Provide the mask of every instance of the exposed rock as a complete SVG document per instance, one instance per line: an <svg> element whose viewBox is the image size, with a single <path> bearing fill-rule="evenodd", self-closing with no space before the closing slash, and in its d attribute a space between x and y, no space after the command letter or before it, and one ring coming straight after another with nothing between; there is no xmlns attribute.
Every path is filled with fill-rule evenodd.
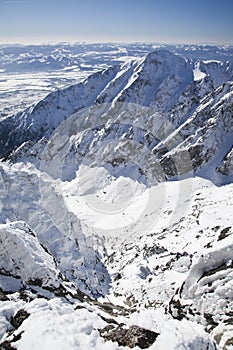
<svg viewBox="0 0 233 350"><path fill-rule="evenodd" d="M220 166L218 166L216 170L221 174L227 176L232 175L233 173L233 147L225 156Z"/></svg>
<svg viewBox="0 0 233 350"><path fill-rule="evenodd" d="M204 325L207 332L215 334L215 329L220 325L221 329L227 328L232 321L232 317L228 310L232 310L233 305L232 282L233 269L232 258L232 246L230 237L222 239L218 249L211 248L211 251L201 256L197 262L192 266L184 283L170 302L170 311L173 316L178 319L187 319L201 323ZM232 331L228 333L231 338L232 335ZM223 231L227 232L228 230Z"/></svg>
<svg viewBox="0 0 233 350"><path fill-rule="evenodd" d="M150 330L145 329L137 326L132 326L127 329L126 327L121 325L113 328L108 326L101 330L99 330L102 337L106 340L110 340L119 344L119 346L128 346L129 348L133 348L137 346L143 349L149 348L155 341L159 334Z"/></svg>
<svg viewBox="0 0 233 350"><path fill-rule="evenodd" d="M219 235L218 237L218 241L219 241L229 236L230 234L231 229L232 231L232 227L227 227L221 230Z"/></svg>
<svg viewBox="0 0 233 350"><path fill-rule="evenodd" d="M26 319L31 315L26 311L24 310L20 310L12 317L11 322L11 323L14 328L14 329L18 329L24 321Z"/></svg>
<svg viewBox="0 0 233 350"><path fill-rule="evenodd" d="M0 301L5 301L10 300L8 298L1 288L0 289Z"/></svg>
<svg viewBox="0 0 233 350"><path fill-rule="evenodd" d="M16 348L14 348L11 344L11 342L7 341L3 341L5 342L0 343L0 350L16 350Z"/></svg>

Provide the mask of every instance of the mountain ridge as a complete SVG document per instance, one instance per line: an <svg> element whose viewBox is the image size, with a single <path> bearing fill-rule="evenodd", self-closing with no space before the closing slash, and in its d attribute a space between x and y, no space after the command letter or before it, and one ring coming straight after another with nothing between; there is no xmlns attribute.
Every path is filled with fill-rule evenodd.
<svg viewBox="0 0 233 350"><path fill-rule="evenodd" d="M153 138L158 138L169 151L170 134L179 129L181 135L175 136L180 140L187 137L194 138L187 129L193 129L197 118L199 126L206 120L213 118L211 110L218 104L218 98L222 104L222 110L227 109L230 113L232 94L232 85L226 82L225 87L210 88L205 82L206 77L198 82L194 81L193 72L189 62L180 57L173 54L166 50L160 50L149 54L145 57L132 62L116 66L97 73L89 77L82 83L66 88L65 90L51 93L42 101L20 114L7 118L1 122L1 138L2 142L1 157L8 157L13 153L13 158L17 160L17 148L27 142L31 145L43 138L49 138L55 129L74 112L86 109L96 105L103 105L113 111L116 104L118 109L121 103L123 108L128 103L146 107L155 112L159 112L164 123L168 129L163 136L157 129ZM198 162L191 160L194 171L202 164L211 159L211 156L203 156L197 146L188 145L191 157L195 156L204 159ZM223 124L228 123L224 130L228 133L232 133L232 126L229 117L224 119ZM168 169L166 173L168 177L177 175ZM152 151L161 155L161 150L155 147ZM142 119L143 129L147 129L147 122ZM202 109L208 110L207 117L205 117ZM203 90L203 83L205 95L197 90ZM229 97L224 99L223 92ZM132 119L129 115L129 119L133 125ZM227 148L226 153L231 150ZM192 151L195 147L197 151ZM167 137L168 142L164 141ZM223 105L229 104L229 107ZM209 108L212 103L213 107Z"/></svg>

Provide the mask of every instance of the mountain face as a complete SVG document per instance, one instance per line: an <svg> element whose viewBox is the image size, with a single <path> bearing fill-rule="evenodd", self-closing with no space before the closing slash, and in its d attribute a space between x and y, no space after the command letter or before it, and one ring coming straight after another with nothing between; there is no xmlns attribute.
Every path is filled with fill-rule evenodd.
<svg viewBox="0 0 233 350"><path fill-rule="evenodd" d="M233 125L233 72L231 62L199 61L194 68L192 61L165 50L158 50L145 56L113 66L91 75L81 83L50 93L47 97L24 111L0 120L0 242L0 299L1 339L0 348L27 349L52 346L62 350L91 348L96 349L146 348L157 349L219 349L230 350L232 346L232 226L232 194L233 162L232 153Z"/></svg>
<svg viewBox="0 0 233 350"><path fill-rule="evenodd" d="M45 97L49 92L76 84L92 74L105 68L137 58L142 57L158 48L166 49L175 54L186 59L189 59L193 66L194 70L195 80L205 75L205 73L199 69L200 65L209 64L215 64L219 66L220 71L220 78L225 69L233 63L233 47L221 47L202 45L165 45L149 43L121 44L114 43L108 44L94 44L78 43L74 44L64 43L58 44L17 46L7 45L0 45L0 79L1 83L0 90L1 97L0 112L0 120L12 114L25 109ZM226 80L223 76L222 83ZM213 75L217 78L217 74Z"/></svg>
<svg viewBox="0 0 233 350"><path fill-rule="evenodd" d="M36 105L17 115L4 119L1 123L0 139L2 144L0 157L5 158L19 159L21 150L29 144L31 149L32 145L45 138L50 138L54 130L72 114L79 111L77 131L82 130L83 142L79 140L79 150L85 142L86 133L95 133L95 127L104 127L98 125L101 119L97 115L102 114L102 123L114 124L112 136L114 139L116 131L116 124L122 124L117 132L118 137L123 139L125 144L132 138L138 144L146 144L150 154L149 166L158 162L162 167L167 179L188 171L186 165L184 169L177 169L177 161L181 156L184 149L189 151L190 162L190 170L198 170L206 163L211 160L216 162L216 166L220 166L217 153L230 152L232 133L232 82L216 87L216 76L219 77L219 67L214 65L209 71L212 75L208 74L208 68L204 80L194 81L191 63L167 51L161 50L150 54L144 58L99 72L89 77L84 82L61 91L52 93ZM110 125L107 133L101 133L101 143L109 136ZM118 146L117 158L125 158ZM111 158L116 151L111 146L109 152ZM92 128L93 132L83 130L85 128ZM227 76L232 76L227 66ZM92 119L93 110L97 120ZM96 144L100 143L95 134ZM135 159L138 165L141 160ZM223 81L223 72L220 80Z"/></svg>

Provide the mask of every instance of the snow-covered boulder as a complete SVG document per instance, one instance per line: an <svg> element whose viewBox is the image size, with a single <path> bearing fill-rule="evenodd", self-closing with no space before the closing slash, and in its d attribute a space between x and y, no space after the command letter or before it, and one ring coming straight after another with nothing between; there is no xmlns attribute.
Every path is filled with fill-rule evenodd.
<svg viewBox="0 0 233 350"><path fill-rule="evenodd" d="M181 321L172 320L165 323L164 327L155 344L151 349L156 350L209 350L217 350L216 344L200 325L185 320Z"/></svg>
<svg viewBox="0 0 233 350"><path fill-rule="evenodd" d="M23 286L27 284L32 285L34 284L43 287L58 287L60 283L59 280L59 271L56 266L54 259L51 254L42 247L35 234L26 223L19 221L6 224L0 224L0 285L2 289L7 291L14 290L14 286L11 285L12 278L20 281Z"/></svg>
<svg viewBox="0 0 233 350"><path fill-rule="evenodd" d="M170 310L173 316L179 319L186 318L204 325L207 331L213 334L220 343L221 338L219 335L219 327L223 332L228 329L228 336L225 342L233 336L233 329L229 330L229 325L232 324L233 296L233 274L232 251L233 247L232 240L232 228L228 227L222 234L216 243L214 248L210 248L203 254L199 258L192 266L185 281L172 300L170 304ZM228 350L228 347L223 348Z"/></svg>

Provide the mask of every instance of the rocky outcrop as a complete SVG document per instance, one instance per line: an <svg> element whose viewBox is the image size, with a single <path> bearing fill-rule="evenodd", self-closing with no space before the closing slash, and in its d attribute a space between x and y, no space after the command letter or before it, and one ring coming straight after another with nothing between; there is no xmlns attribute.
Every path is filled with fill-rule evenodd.
<svg viewBox="0 0 233 350"><path fill-rule="evenodd" d="M146 349L150 347L155 341L159 334L150 330L145 329L137 326L132 326L128 328L122 325L120 325L116 327L112 326L107 326L103 329L99 330L102 337L106 340L110 340L119 344L119 346L125 346L131 348L133 348L137 346L142 349Z"/></svg>
<svg viewBox="0 0 233 350"><path fill-rule="evenodd" d="M217 172L225 176L228 176L233 175L233 147L225 156L222 162L217 168Z"/></svg>
<svg viewBox="0 0 233 350"><path fill-rule="evenodd" d="M233 306L232 289L232 278L233 274L232 253L231 255L232 247L231 241L232 235L232 228L227 228L228 235L221 238L215 248L211 248L208 252L200 256L199 260L193 264L185 281L177 293L172 299L170 303L170 311L173 317L180 319L187 318L190 320L195 321L204 325L207 332L211 333L224 349L230 349L230 340L232 336L230 330L232 323L232 310ZM229 338L225 336L222 341L219 335L220 329L229 334Z"/></svg>
<svg viewBox="0 0 233 350"><path fill-rule="evenodd" d="M22 222L15 222L8 224L0 225L0 274L9 278L8 284L9 286L9 291L11 290L10 283L10 278L16 279L20 280L21 285L30 284L35 284L46 287L53 287L55 288L59 286L59 271L56 266L54 259L40 244L34 232L30 229L26 223Z"/></svg>

